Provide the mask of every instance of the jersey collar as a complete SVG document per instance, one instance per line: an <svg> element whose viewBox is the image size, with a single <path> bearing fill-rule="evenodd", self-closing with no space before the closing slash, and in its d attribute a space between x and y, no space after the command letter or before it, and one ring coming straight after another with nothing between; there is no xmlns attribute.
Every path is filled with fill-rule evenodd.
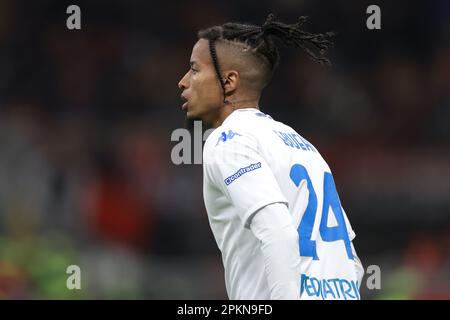
<svg viewBox="0 0 450 320"><path fill-rule="evenodd" d="M222 122L222 126L223 125L231 118L241 113L248 112L260 112L260 110L258 108L254 107L250 107L246 108L242 108L234 110L230 115L229 114L227 118Z"/></svg>

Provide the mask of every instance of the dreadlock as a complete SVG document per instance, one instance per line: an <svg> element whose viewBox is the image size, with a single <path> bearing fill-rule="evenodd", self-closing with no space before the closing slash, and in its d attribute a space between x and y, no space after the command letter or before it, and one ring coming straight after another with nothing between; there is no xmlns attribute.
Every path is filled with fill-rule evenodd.
<svg viewBox="0 0 450 320"><path fill-rule="evenodd" d="M308 17L304 16L300 17L297 23L293 24L287 24L275 20L274 14L270 14L262 26L230 22L220 26L216 26L205 29L198 32L198 38L209 40L209 49L213 64L222 88L224 97L224 103L229 103L226 99L225 82L221 75L220 66L215 47L216 40L228 40L242 43L250 47L255 55L261 58L268 66L270 72L269 79L279 62L279 52L274 40L277 39L287 46L294 46L303 49L311 59L321 64L331 65L330 61L323 56L329 48L333 46L332 37L336 34L332 32L314 34L301 29L302 25L307 21ZM319 54L315 53L318 49Z"/></svg>

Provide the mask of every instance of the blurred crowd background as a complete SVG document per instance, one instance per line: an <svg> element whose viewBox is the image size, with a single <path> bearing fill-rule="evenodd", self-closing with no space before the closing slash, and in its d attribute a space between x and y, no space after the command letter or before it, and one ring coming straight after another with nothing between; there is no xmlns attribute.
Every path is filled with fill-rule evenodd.
<svg viewBox="0 0 450 320"><path fill-rule="evenodd" d="M421 1L314 1L310 0L192 1L48 1L0 0L0 299L22 298L29 299L112 299L226 299L221 258L210 230L202 198L202 165L174 165L171 161L171 132L185 125L177 83L187 70L192 47L199 29L229 21L262 23L271 11L282 21L294 23L301 14L311 16L306 29L316 32L337 31L336 45L329 56L334 65L330 68L317 65L296 49L281 48L281 63L270 86L265 91L260 106L263 111L293 127L318 148L332 169L342 203L357 234L355 245L364 266L377 265L381 268L381 290L369 290L363 281L362 297L366 299L450 299L450 2L445 0ZM377 3L381 9L381 30L366 29L366 7ZM68 290L66 269L70 264L81 267L82 290ZM81 30L68 30L66 9L71 3L81 7Z"/></svg>

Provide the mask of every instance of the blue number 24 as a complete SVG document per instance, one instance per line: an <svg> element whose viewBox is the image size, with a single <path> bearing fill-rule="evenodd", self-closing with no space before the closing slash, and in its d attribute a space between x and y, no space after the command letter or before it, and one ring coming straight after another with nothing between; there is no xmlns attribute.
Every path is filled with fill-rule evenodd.
<svg viewBox="0 0 450 320"><path fill-rule="evenodd" d="M348 258L353 260L353 255L341 205L336 189L334 181L331 173L325 171L324 175L323 192L323 201L321 221L319 230L322 240L328 242L332 242L340 240L344 241L345 246ZM317 211L317 197L308 173L305 167L299 164L295 164L291 167L290 174L290 178L298 188L302 180L306 180L307 186L309 193L308 205L305 211L298 228L299 238L299 249L301 256L313 257L314 260L319 260L316 249L316 242L311 240L311 236ZM327 224L330 206L334 214L338 225L333 227L328 227Z"/></svg>

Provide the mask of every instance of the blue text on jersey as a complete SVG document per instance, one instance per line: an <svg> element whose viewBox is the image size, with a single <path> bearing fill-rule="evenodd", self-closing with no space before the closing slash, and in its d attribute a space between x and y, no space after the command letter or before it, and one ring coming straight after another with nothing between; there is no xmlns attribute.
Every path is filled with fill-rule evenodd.
<svg viewBox="0 0 450 320"><path fill-rule="evenodd" d="M287 146L308 151L312 151L316 152L315 148L306 140L296 133L289 133L273 130L273 131Z"/></svg>
<svg viewBox="0 0 450 320"><path fill-rule="evenodd" d="M351 299L355 300L360 298L358 282L351 280L337 278L331 279L320 279L313 277L306 276L305 274L301 274L301 295L304 293L310 297L314 296L318 298L322 298L323 300L332 298L333 299L342 299L346 300Z"/></svg>
<svg viewBox="0 0 450 320"><path fill-rule="evenodd" d="M261 162L256 162L258 163L255 163L243 168L240 168L237 172L232 175L228 177L224 180L225 184L228 185L230 184L244 174L251 171L261 168Z"/></svg>
<svg viewBox="0 0 450 320"><path fill-rule="evenodd" d="M323 199L321 216L321 220L319 230L323 241L328 242L334 242L339 240L343 240L347 254L348 259L353 260L353 255L350 241L345 221L344 214L331 172L324 172L323 195ZM306 180L309 193L308 204L298 227L300 256L306 256L311 257L315 260L319 260L316 249L316 241L312 239L312 232L318 209L318 200L309 175L305 167L300 164L294 164L291 168L290 177L295 186L299 187L302 180ZM333 212L338 225L333 227L328 227L327 223L330 210Z"/></svg>

